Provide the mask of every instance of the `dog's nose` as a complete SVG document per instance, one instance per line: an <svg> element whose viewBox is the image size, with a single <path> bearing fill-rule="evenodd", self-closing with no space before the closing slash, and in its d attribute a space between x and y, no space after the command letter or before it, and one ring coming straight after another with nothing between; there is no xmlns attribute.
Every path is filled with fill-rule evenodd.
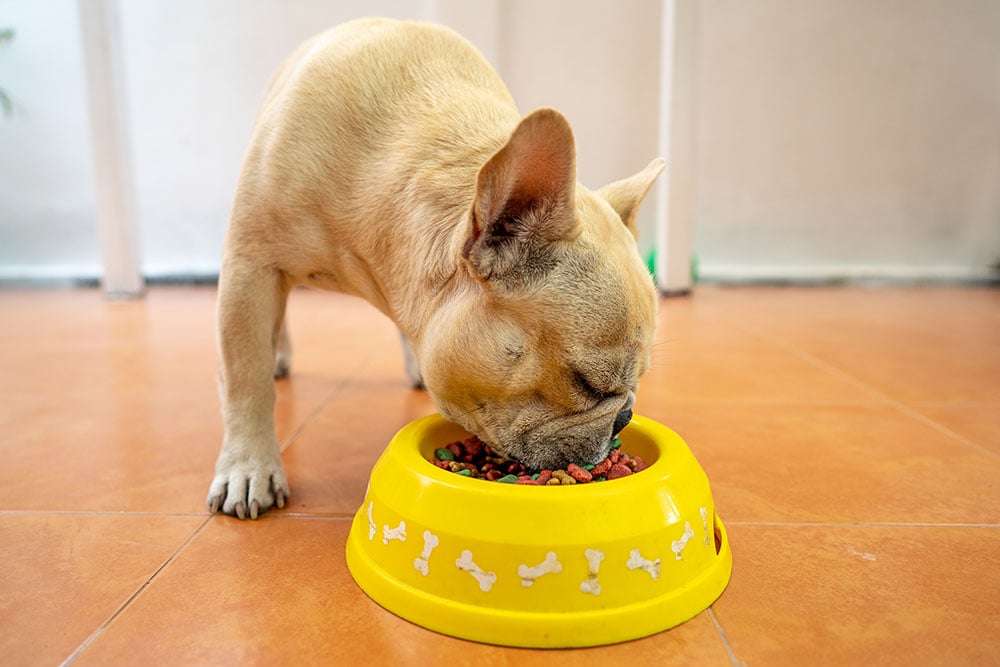
<svg viewBox="0 0 1000 667"><path fill-rule="evenodd" d="M625 406L617 415L614 422L612 436L616 435L626 427L632 418L633 414L630 406Z"/></svg>

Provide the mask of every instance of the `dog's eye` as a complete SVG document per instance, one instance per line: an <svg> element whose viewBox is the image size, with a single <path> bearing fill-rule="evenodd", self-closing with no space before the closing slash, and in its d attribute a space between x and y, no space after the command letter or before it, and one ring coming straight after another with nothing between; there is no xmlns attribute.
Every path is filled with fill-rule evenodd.
<svg viewBox="0 0 1000 667"><path fill-rule="evenodd" d="M611 392L603 391L595 387L583 374L578 371L574 371L574 382L580 389L591 397L601 401L616 395L616 392Z"/></svg>

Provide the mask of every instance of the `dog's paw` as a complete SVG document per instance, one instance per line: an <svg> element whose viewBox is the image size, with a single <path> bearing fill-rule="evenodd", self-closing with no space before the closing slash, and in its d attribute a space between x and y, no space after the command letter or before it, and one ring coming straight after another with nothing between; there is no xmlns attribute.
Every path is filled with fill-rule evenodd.
<svg viewBox="0 0 1000 667"><path fill-rule="evenodd" d="M222 512L243 519L248 518L254 519L272 507L283 508L289 495L289 488L283 467L279 456L265 461L246 461L234 463L219 462L207 499L207 503L212 513Z"/></svg>

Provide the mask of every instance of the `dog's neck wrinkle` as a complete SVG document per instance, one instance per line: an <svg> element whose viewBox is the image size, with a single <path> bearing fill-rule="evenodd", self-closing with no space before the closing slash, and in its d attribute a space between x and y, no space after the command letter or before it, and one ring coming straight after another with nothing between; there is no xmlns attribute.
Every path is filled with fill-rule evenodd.
<svg viewBox="0 0 1000 667"><path fill-rule="evenodd" d="M461 256L467 225L466 213L456 215L450 215L451 219L432 222L428 227L414 231L407 240L396 244L395 251L405 256L412 252L415 247L420 249L421 256L417 258L409 257L415 272L408 275L394 275L385 279L392 285L390 297L392 310L391 316L399 328L414 342L422 340L424 328L441 306L452 298L456 290L462 288L464 272L461 266Z"/></svg>
<svg viewBox="0 0 1000 667"><path fill-rule="evenodd" d="M396 202L394 218L411 222L398 224L383 240L393 261L377 268L383 276L372 276L387 288L391 310L390 316L401 330L413 341L419 341L428 322L438 310L441 304L452 297L456 289L467 289L465 282L471 280L462 265L463 250L471 229L470 218L475 191L476 177L481 166L506 141L502 133L488 139L481 137L475 145L448 141L438 145L434 158L429 161L425 155L395 162L393 182L400 184L392 200Z"/></svg>

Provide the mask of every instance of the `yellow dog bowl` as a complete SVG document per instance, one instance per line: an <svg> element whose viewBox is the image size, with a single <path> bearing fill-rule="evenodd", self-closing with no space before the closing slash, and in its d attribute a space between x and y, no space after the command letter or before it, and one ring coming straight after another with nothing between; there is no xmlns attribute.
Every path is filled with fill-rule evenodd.
<svg viewBox="0 0 1000 667"><path fill-rule="evenodd" d="M704 610L719 597L729 581L733 560L724 527L717 517L707 477L681 437L661 424L637 415L620 435L625 452L643 457L649 468L631 476L604 482L567 486L512 485L469 478L439 469L427 461L435 449L469 435L437 414L412 422L397 433L373 469L365 498L355 517L347 544L347 564L356 582L377 603L400 616L426 628L457 637L494 644L529 647L581 647L619 642L653 634L684 622Z"/></svg>

